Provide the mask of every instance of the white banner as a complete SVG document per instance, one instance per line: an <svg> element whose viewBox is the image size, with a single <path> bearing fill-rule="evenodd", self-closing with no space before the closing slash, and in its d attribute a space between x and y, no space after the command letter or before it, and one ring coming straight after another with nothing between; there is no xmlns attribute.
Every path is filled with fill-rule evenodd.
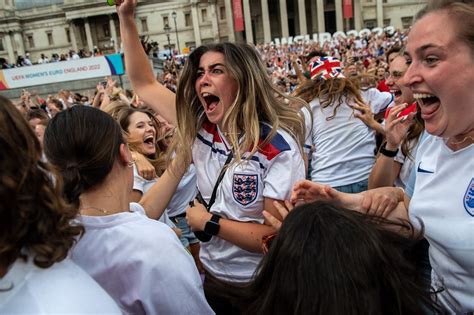
<svg viewBox="0 0 474 315"><path fill-rule="evenodd" d="M80 80L91 78L101 77L113 75L120 75L124 73L122 58L121 54L115 54L106 56L86 58L82 59L44 64L3 70L0 70L0 90L19 88L67 81Z"/></svg>

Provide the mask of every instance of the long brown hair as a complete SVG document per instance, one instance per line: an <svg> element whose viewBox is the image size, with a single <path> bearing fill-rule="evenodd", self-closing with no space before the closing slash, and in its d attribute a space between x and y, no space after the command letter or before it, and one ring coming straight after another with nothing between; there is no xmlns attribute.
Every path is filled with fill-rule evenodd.
<svg viewBox="0 0 474 315"><path fill-rule="evenodd" d="M114 101L105 108L104 111L113 117L119 124L122 129L123 133L131 151L134 151L142 154L140 147L142 143L141 141L134 141L130 139L128 130L130 125L130 119L131 115L137 112L144 113L150 118L156 131L156 139L163 139L161 127L161 124L151 111L147 109L134 108L122 101ZM162 174L166 168L167 164L167 158L159 143L155 143L156 153L152 155L144 155L154 167L159 177Z"/></svg>
<svg viewBox="0 0 474 315"><path fill-rule="evenodd" d="M82 226L70 223L77 215L76 208L68 204L60 197L62 189L62 178L48 163L43 160L40 145L35 135L25 119L9 100L0 95L0 168L2 173L0 179L0 263L1 267L7 267L19 257L26 258L25 251L32 255L35 264L40 267L46 268L66 258L69 250L75 242L77 236L81 235L84 230Z"/></svg>
<svg viewBox="0 0 474 315"><path fill-rule="evenodd" d="M344 102L345 98L351 100L354 102L364 102L360 94L360 90L355 82L346 78L331 78L327 79L322 79L308 80L303 83L295 90L294 95L301 98L308 103L314 99L319 97L321 108L333 107L333 112L332 116L327 117L326 120L331 120L336 116L337 110Z"/></svg>
<svg viewBox="0 0 474 315"><path fill-rule="evenodd" d="M272 139L280 128L289 133L299 145L301 153L304 140L305 126L302 117L298 115L298 110L285 104L283 99L287 99L304 106L304 102L300 99L283 94L273 86L255 48L247 44L217 43L199 47L190 55L181 75L176 94L176 103L178 126L171 152L176 151L183 163L190 162L192 153L190 148L206 118L195 89L200 59L207 52L218 52L224 55L226 67L237 83L238 87L236 99L225 115L224 122L228 127L229 141L234 150L235 161L239 162L244 152L249 152L248 159ZM262 133L260 124L263 122L267 123L273 127L265 140L258 144ZM243 134L239 142L239 132ZM282 99L278 99L275 95L279 95Z"/></svg>
<svg viewBox="0 0 474 315"><path fill-rule="evenodd" d="M77 209L80 205L80 194L102 183L111 171L119 153L120 147L124 140L121 128L113 118L99 109L86 106L75 106L59 113L50 121L44 135L44 149L48 160L63 174L64 184L64 195L67 201L73 204Z"/></svg>

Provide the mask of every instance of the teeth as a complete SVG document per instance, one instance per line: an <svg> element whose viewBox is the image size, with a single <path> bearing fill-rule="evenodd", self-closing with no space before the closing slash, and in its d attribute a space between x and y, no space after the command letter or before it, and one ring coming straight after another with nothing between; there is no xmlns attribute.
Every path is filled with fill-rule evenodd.
<svg viewBox="0 0 474 315"><path fill-rule="evenodd" d="M206 97L212 95L209 93L202 93L202 97Z"/></svg>
<svg viewBox="0 0 474 315"><path fill-rule="evenodd" d="M421 99L426 98L433 97L435 96L431 94L421 93L414 93L413 96L415 99Z"/></svg>

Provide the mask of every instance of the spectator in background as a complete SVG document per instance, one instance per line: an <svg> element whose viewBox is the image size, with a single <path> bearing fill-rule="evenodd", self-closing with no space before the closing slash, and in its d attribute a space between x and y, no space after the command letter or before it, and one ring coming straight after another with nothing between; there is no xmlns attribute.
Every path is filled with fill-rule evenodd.
<svg viewBox="0 0 474 315"><path fill-rule="evenodd" d="M47 101L47 108L50 118L51 118L55 117L57 113L58 113L64 109L64 106L62 102L58 99L57 99L54 98Z"/></svg>

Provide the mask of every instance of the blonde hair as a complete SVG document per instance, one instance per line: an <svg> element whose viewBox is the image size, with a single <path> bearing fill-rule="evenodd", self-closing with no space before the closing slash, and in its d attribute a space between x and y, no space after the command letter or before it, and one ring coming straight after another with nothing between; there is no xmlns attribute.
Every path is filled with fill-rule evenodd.
<svg viewBox="0 0 474 315"><path fill-rule="evenodd" d="M259 57L254 47L245 44L219 43L199 47L190 55L181 75L181 79L178 85L176 100L178 126L174 143L171 152L176 151L183 164L191 161L192 155L191 146L203 124L207 119L195 89L195 84L201 57L208 52L218 52L224 55L226 67L237 83L237 95L233 103L225 114L223 123L228 127L228 139L234 150L235 162L239 162L242 158L243 153L250 151L248 159L271 140L280 128L289 133L299 144L301 153L304 140L305 126L303 119L298 113L298 109L284 103L284 99L289 99L294 104L304 106L305 102L300 99L283 94L273 86ZM273 127L263 142L259 143L262 132L260 125L263 121ZM282 97L281 101L275 95Z"/></svg>

